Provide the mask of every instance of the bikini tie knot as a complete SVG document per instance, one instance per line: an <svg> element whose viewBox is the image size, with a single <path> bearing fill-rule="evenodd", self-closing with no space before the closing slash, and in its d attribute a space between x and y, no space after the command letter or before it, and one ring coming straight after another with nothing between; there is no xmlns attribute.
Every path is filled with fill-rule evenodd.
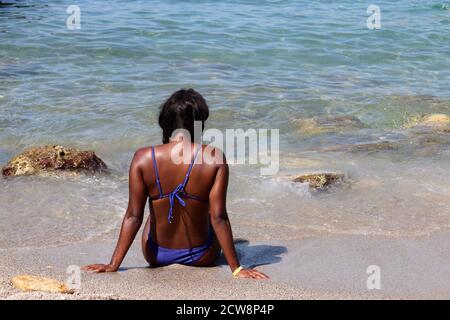
<svg viewBox="0 0 450 320"><path fill-rule="evenodd" d="M182 198L181 196L185 194L184 185L185 184L179 184L169 195L170 207L168 217L168 222L171 223L173 222L173 209L175 204L175 200L176 198L181 206L186 207L186 203L185 202Z"/></svg>

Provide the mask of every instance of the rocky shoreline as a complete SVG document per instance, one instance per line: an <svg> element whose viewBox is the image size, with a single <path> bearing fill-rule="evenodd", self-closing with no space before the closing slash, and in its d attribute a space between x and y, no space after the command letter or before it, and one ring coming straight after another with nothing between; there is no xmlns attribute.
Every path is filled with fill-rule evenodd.
<svg viewBox="0 0 450 320"><path fill-rule="evenodd" d="M42 175L55 174L63 172L68 172L75 173L86 172L90 173L107 171L107 165L92 151L84 151L57 145L52 146L47 146L30 148L12 158L2 169L2 176Z"/></svg>

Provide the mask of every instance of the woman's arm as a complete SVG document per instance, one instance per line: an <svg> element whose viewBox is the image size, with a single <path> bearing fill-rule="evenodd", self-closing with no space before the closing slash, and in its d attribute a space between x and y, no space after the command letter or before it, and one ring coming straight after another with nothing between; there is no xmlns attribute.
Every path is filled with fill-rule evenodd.
<svg viewBox="0 0 450 320"><path fill-rule="evenodd" d="M136 235L142 224L144 211L148 195L147 188L144 182L141 169L141 163L143 162L145 155L145 149L140 149L135 154L131 163L129 173L129 201L127 210L123 220L119 237L117 244L109 264L97 264L85 266L83 269L96 272L113 272L117 271L130 247L133 242Z"/></svg>
<svg viewBox="0 0 450 320"><path fill-rule="evenodd" d="M214 184L209 196L211 221L213 227L220 245L223 251L225 257L232 271L233 272L240 267L239 261L236 252L233 239L231 226L228 217L226 209L226 197L229 174L229 169L224 156L223 156L224 163L219 165ZM268 276L254 269L248 269L244 268L236 275L239 277L262 279L267 279Z"/></svg>

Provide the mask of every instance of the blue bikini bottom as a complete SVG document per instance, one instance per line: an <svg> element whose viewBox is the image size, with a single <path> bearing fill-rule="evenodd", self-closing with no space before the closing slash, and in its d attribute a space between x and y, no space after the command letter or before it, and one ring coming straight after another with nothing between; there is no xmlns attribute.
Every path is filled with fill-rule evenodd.
<svg viewBox="0 0 450 320"><path fill-rule="evenodd" d="M150 233L148 237L148 242L151 250L159 266L166 266L172 264L193 265L206 253L213 241L214 234L210 228L207 241L204 245L197 247L185 249L172 249L164 247L158 246L152 239Z"/></svg>

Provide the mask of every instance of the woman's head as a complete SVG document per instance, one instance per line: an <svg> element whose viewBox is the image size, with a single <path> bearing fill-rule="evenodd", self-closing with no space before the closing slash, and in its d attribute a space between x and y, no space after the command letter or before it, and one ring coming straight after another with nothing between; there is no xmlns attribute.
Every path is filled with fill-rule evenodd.
<svg viewBox="0 0 450 320"><path fill-rule="evenodd" d="M159 124L163 131L163 143L168 143L173 132L178 129L184 129L190 132L192 142L194 140L194 121L202 121L202 131L204 128L204 123L207 119L209 115L209 109L207 104L201 94L192 89L181 89L174 93L162 104L159 117Z"/></svg>

